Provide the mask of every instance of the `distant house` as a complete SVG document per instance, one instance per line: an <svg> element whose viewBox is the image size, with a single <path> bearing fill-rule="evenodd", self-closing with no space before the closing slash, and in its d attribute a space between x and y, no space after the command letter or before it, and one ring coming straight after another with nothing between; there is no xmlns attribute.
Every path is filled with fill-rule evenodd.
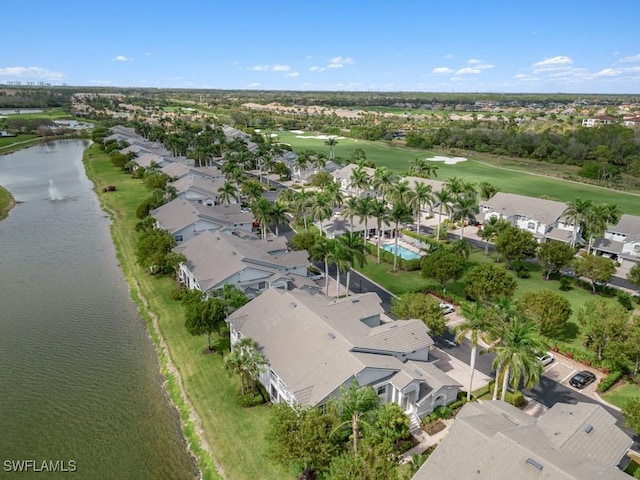
<svg viewBox="0 0 640 480"><path fill-rule="evenodd" d="M317 288L316 284L311 279L307 278L308 254L305 250L295 251L288 251L285 238L279 237L272 240L261 240L250 238L243 238L235 233L230 235L219 232L204 231L176 247L174 251L184 254L188 260L179 267L179 279L187 288L199 290L210 295L227 284L235 286L251 298L270 288L284 289L307 286Z"/></svg>
<svg viewBox="0 0 640 480"><path fill-rule="evenodd" d="M631 117L627 117L623 119L623 125L628 126L636 126L640 125L640 115L638 115Z"/></svg>
<svg viewBox="0 0 640 480"><path fill-rule="evenodd" d="M243 212L239 204L208 206L192 201L177 198L151 211L150 215L156 219L156 228L161 228L172 234L179 244L190 239L201 232L206 231L220 230L252 232L253 214L249 212Z"/></svg>
<svg viewBox="0 0 640 480"><path fill-rule="evenodd" d="M595 253L617 260L625 268L630 268L640 261L640 217L626 214L623 214L617 224L609 226L605 231L604 237L596 240L593 247Z"/></svg>
<svg viewBox="0 0 640 480"><path fill-rule="evenodd" d="M185 200L189 200L211 206L219 204L219 195L218 190L224 185L224 181L216 180L215 181L203 178L191 173L191 174L184 176L169 184L176 189L177 197Z"/></svg>
<svg viewBox="0 0 640 480"><path fill-rule="evenodd" d="M364 194L362 192L358 192L356 188L351 185L351 178L353 171L359 168L356 164L351 163L332 172L334 182L338 183L341 191L345 194L352 196ZM375 172L375 169L368 167L362 167L370 179L372 179Z"/></svg>
<svg viewBox="0 0 640 480"><path fill-rule="evenodd" d="M604 115L596 115L598 116L589 117L582 119L582 126L591 128L596 126L612 124L618 121L618 118L610 116Z"/></svg>
<svg viewBox="0 0 640 480"><path fill-rule="evenodd" d="M436 407L448 404L455 400L461 386L430 361L429 350L433 343L425 325L421 320L394 321L384 314L379 297L374 292L333 300L321 294L302 290L270 290L228 316L232 344L242 337L250 337L258 343L269 364L268 369L259 376L273 402L284 402L306 406L321 406L338 396L341 387L347 387L353 383L372 386L383 404L395 402L409 415L412 428L419 427L420 418L432 412Z"/></svg>
<svg viewBox="0 0 640 480"><path fill-rule="evenodd" d="M575 405L558 403L537 419L502 401L468 402L458 414L447 435L414 476L412 480L451 479L462 479L575 480L630 480L630 476L621 471L627 451L634 441L615 425L615 419L600 405L581 402Z"/></svg>
<svg viewBox="0 0 640 480"><path fill-rule="evenodd" d="M567 204L556 201L524 196L510 193L498 192L489 200L479 202L480 214L484 216L482 222L494 217L505 219L512 225L529 232L540 242L548 240L557 240L570 244L573 234L573 224L564 218L564 213L567 208ZM580 230L578 230L578 240L580 240Z"/></svg>
<svg viewBox="0 0 640 480"><path fill-rule="evenodd" d="M137 156L133 160L139 167L147 169L153 166L160 168L169 165L171 162L164 157L153 153L147 152L139 152Z"/></svg>

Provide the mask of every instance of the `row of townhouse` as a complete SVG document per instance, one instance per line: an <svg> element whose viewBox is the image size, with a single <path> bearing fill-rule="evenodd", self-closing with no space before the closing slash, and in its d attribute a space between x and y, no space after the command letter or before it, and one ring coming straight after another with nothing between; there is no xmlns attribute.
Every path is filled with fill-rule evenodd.
<svg viewBox="0 0 640 480"><path fill-rule="evenodd" d="M512 225L530 232L541 243L551 240L572 243L574 228L573 222L566 217L567 203L553 200L531 197L510 193L499 192L487 200L480 200L477 221L481 224L494 217L506 220ZM625 268L630 268L640 261L640 217L624 213L617 224L608 226L601 238L595 239L594 252L599 255L603 255L617 261ZM339 235L349 230L366 232L367 237L377 234L375 226L365 227L364 223L356 218L352 221L338 216L325 221L322 226L329 236ZM374 195L372 191L361 192L351 185L351 177L357 166L351 163L333 173L334 181L338 183L343 194L351 196ZM413 188L419 182L429 185L434 193L444 188L445 182L417 177L408 176L402 178L409 181L409 186ZM584 244L581 228L577 227L575 240L577 244ZM430 209L420 213L431 217L438 208L437 204ZM364 166L365 173L372 179L375 170ZM383 230L387 236L394 228L385 223Z"/></svg>
<svg viewBox="0 0 640 480"><path fill-rule="evenodd" d="M262 240L253 231L253 216L238 204L217 205L210 185L207 192L197 188L203 181L216 182L224 181L211 170L204 172L167 157L167 164L160 169L172 177L179 197L150 212L156 221L155 226L170 232L179 243L175 250L187 259L179 266L179 279L185 287L214 295L226 285L233 285L253 299L229 317L232 344L242 337L252 337L261 347L269 366L259 379L274 402L298 403L305 406L322 406L355 381L360 385L372 385L383 403L394 402L401 406L409 416L412 428L418 428L421 418L440 406L455 401L461 386L438 368L428 354L433 342L421 320L395 321L384 314L379 296L371 293L335 300L322 294L319 286L307 276L308 252L288 250L286 239L279 237Z"/></svg>

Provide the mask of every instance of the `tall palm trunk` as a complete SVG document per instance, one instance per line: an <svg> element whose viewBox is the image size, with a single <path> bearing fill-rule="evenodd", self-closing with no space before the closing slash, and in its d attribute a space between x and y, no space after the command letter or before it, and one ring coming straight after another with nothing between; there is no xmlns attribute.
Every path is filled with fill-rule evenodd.
<svg viewBox="0 0 640 480"><path fill-rule="evenodd" d="M439 241L440 239L440 233L442 213L442 203L439 208L438 215L438 220L437 231L436 240Z"/></svg>
<svg viewBox="0 0 640 480"><path fill-rule="evenodd" d="M471 395L473 384L473 380L475 369L476 360L477 352L477 345L473 344L471 351L470 368L470 373L469 388L467 394L467 401L471 401Z"/></svg>
<svg viewBox="0 0 640 480"><path fill-rule="evenodd" d="M399 224L400 223L396 222L395 231L395 251L394 258L393 271L395 272L397 269L398 248L398 232Z"/></svg>
<svg viewBox="0 0 640 480"><path fill-rule="evenodd" d="M420 224L421 210L419 205L417 215L417 231L415 232L419 233L420 231Z"/></svg>
<svg viewBox="0 0 640 480"><path fill-rule="evenodd" d="M381 261L380 256L381 238L382 234L381 227L381 223L379 223L378 228L377 248L377 262L379 265Z"/></svg>
<svg viewBox="0 0 640 480"><path fill-rule="evenodd" d="M507 365L504 375L501 396L501 400L505 402L510 373L510 367Z"/></svg>
<svg viewBox="0 0 640 480"><path fill-rule="evenodd" d="M351 271L352 270L348 269L346 275L346 292L345 294L348 298L349 294L349 289L350 283Z"/></svg>
<svg viewBox="0 0 640 480"><path fill-rule="evenodd" d="M352 432L353 440L354 456L357 456L358 444L359 428L358 415L357 413L354 413L352 419Z"/></svg>
<svg viewBox="0 0 640 480"><path fill-rule="evenodd" d="M336 264L336 282L337 280L336 289L336 298L339 298L340 292L340 269Z"/></svg>
<svg viewBox="0 0 640 480"><path fill-rule="evenodd" d="M464 237L464 220L463 220L461 225L460 234L460 239L461 241Z"/></svg>
<svg viewBox="0 0 640 480"><path fill-rule="evenodd" d="M325 269L325 294L328 298L329 294L329 270L328 259L328 255L325 255L324 259Z"/></svg>
<svg viewBox="0 0 640 480"><path fill-rule="evenodd" d="M496 370L493 395L491 400L497 400L499 387L499 381L500 375L502 368L501 364Z"/></svg>

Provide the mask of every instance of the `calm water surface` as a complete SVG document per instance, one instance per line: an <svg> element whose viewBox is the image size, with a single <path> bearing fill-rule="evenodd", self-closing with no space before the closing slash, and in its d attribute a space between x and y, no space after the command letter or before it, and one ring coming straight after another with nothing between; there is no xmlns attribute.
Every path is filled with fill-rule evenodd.
<svg viewBox="0 0 640 480"><path fill-rule="evenodd" d="M119 269L109 232L109 220L101 209L82 165L82 153L87 144L78 139L38 146L0 157L0 184L9 189L20 202L0 224L0 478L157 479L190 479L196 477L196 468L186 450L177 415L165 396L153 346L130 298L122 273ZM7 460L75 461L75 473L13 473L7 471ZM51 201L50 186L54 187L62 200Z"/></svg>

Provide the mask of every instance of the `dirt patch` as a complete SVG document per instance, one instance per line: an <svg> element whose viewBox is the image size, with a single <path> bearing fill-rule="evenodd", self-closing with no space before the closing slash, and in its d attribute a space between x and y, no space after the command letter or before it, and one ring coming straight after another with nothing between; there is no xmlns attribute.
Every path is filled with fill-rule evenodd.
<svg viewBox="0 0 640 480"><path fill-rule="evenodd" d="M422 427L425 432L429 435L432 436L438 433L446 428L446 424L440 420L438 420L427 424Z"/></svg>

